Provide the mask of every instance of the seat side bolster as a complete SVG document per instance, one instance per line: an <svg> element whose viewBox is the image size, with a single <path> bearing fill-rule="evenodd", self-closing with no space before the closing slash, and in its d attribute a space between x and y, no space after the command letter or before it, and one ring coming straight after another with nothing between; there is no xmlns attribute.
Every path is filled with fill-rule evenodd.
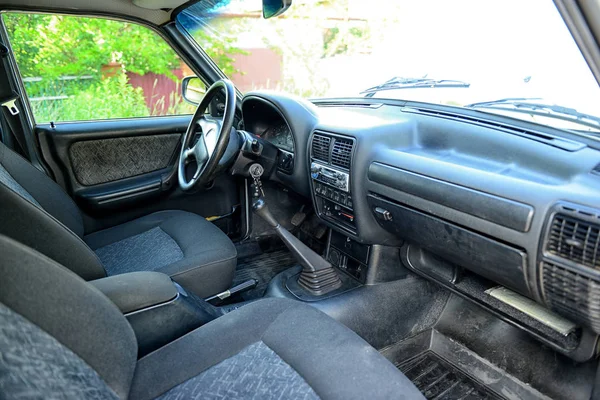
<svg viewBox="0 0 600 400"><path fill-rule="evenodd" d="M265 332L262 339L279 357L296 370L313 389L321 399L421 399L422 395L410 380L370 345L354 332L315 308L303 304L299 304L281 313Z"/></svg>
<svg viewBox="0 0 600 400"><path fill-rule="evenodd" d="M0 234L0 302L43 330L69 349L88 364L120 398L127 398L137 359L137 343L133 330L119 309L105 296L98 290L70 271L36 251L24 246Z"/></svg>
<svg viewBox="0 0 600 400"><path fill-rule="evenodd" d="M81 238L84 232L83 220L79 209L71 197L55 182L44 173L33 166L30 162L0 143L0 162L19 185L25 189L41 206L48 213L67 227L75 234Z"/></svg>
<svg viewBox="0 0 600 400"><path fill-rule="evenodd" d="M81 238L45 211L39 208L7 187L0 184L0 233L31 247L76 273L86 280L98 279L107 276L104 267L96 255Z"/></svg>

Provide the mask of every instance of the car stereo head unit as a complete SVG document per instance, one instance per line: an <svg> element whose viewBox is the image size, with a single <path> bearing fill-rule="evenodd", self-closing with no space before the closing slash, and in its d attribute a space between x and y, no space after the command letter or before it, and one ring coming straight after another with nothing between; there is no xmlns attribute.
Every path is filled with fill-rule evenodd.
<svg viewBox="0 0 600 400"><path fill-rule="evenodd" d="M311 176L314 180L331 186L342 191L349 192L349 174L332 168L328 166L321 164L317 162L311 162Z"/></svg>

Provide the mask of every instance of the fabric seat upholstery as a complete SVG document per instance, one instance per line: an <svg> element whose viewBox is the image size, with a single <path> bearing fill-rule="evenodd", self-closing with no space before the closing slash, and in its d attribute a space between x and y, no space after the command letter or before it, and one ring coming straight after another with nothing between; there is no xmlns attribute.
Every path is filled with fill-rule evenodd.
<svg viewBox="0 0 600 400"><path fill-rule="evenodd" d="M0 143L0 227L0 234L6 235L39 251L88 280L98 279L106 276L133 271L160 271L168 274L188 289L203 297L215 294L231 287L237 254L234 245L222 231L198 215L182 211L168 211L158 212L112 228L86 235L81 212L71 198L53 181L27 161Z"/></svg>
<svg viewBox="0 0 600 400"><path fill-rule="evenodd" d="M223 399L227 398L250 399L365 399L421 399L421 395L411 382L388 361L353 332L314 308L296 301L279 299L260 300L221 317L141 359L136 362L136 339L124 316L103 294L74 274L43 255L0 235L0 272L5 279L0 280L0 356L0 391L6 398L15 398L26 393L28 397L46 398L145 399L157 398L166 399Z"/></svg>
<svg viewBox="0 0 600 400"><path fill-rule="evenodd" d="M196 214L180 211L161 211L124 224L85 236L84 239L100 258L109 276L123 273L139 271L155 271L168 274L180 284L202 297L214 294L214 288L227 289L231 283L236 265L237 252L231 240L217 227Z"/></svg>

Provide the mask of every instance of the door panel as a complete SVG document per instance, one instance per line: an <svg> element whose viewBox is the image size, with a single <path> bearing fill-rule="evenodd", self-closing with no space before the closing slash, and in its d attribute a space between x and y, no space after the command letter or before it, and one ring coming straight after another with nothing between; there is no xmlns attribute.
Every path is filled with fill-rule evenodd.
<svg viewBox="0 0 600 400"><path fill-rule="evenodd" d="M190 116L165 117L60 123L55 125L44 124L36 126L36 134L40 144L42 156L57 180L79 205L85 215L86 233L113 226L152 212L168 209L177 209L189 211L208 217L230 214L239 201L238 187L235 178L228 175L220 175L211 188L200 188L194 193L184 193L177 186L177 160L181 143L181 137L188 125ZM227 226L235 226L238 224L227 222Z"/></svg>
<svg viewBox="0 0 600 400"><path fill-rule="evenodd" d="M171 134L139 136L80 141L70 145L69 156L76 179L81 185L90 186L136 176L166 168L175 155L177 150L181 135L177 133Z"/></svg>

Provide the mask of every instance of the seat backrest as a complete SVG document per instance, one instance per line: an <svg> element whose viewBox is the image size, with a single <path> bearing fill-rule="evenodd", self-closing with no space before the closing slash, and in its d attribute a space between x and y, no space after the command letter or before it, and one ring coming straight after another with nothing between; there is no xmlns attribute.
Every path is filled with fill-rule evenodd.
<svg viewBox="0 0 600 400"><path fill-rule="evenodd" d="M35 168L26 160L0 143L0 233L8 236L37 250L75 272L86 280L102 278L107 275L101 262L96 255L82 239L84 228L81 214L77 206L61 187L43 173Z"/></svg>
<svg viewBox="0 0 600 400"><path fill-rule="evenodd" d="M115 305L99 291L76 275L43 255L0 234L0 355L0 393L6 398L63 398L87 398L102 399L127 398L137 360L137 342L133 331L126 319Z"/></svg>

